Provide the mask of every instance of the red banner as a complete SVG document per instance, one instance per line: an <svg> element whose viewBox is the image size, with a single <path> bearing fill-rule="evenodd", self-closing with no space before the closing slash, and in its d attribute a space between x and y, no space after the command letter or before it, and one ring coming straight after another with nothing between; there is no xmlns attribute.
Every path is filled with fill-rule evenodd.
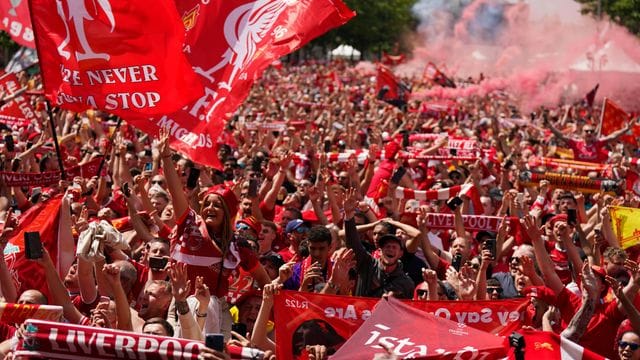
<svg viewBox="0 0 640 360"><path fill-rule="evenodd" d="M31 23L29 8L26 0L14 0L10 1L0 1L0 14L2 14L2 19L1 23L2 29L8 33L14 41L23 46L31 48L35 48L34 35Z"/></svg>
<svg viewBox="0 0 640 360"><path fill-rule="evenodd" d="M335 339L347 340L370 316L378 298L349 297L290 291L282 291L275 299L274 307L276 322L277 342L276 355L278 359L285 360L293 359L295 354L300 354L300 339L310 336L326 336ZM462 323L476 329L500 335L508 335L513 331L521 327L523 312L529 300L515 299L516 300L481 301L404 301L415 308L446 319ZM315 326L322 328L321 333L310 333Z"/></svg>
<svg viewBox="0 0 640 360"><path fill-rule="evenodd" d="M502 217L493 216L471 215L463 215L463 222L465 230L470 231L484 231L497 232L503 220ZM454 229L454 214L429 213L427 219L427 227L430 229ZM513 232L519 224L517 217L508 217L509 225Z"/></svg>
<svg viewBox="0 0 640 360"><path fill-rule="evenodd" d="M266 67L275 60L301 47L314 38L333 28L345 23L355 14L339 0L316 0L298 1L284 0L262 1L247 0L229 1L214 1L187 0L176 2L187 32L184 51L205 85L205 95L182 110L150 120L130 121L136 126L149 134L157 134L160 127L167 128L172 136L171 146L199 163L215 166L220 166L216 153L216 144L223 128L224 122L244 99L255 79L259 78Z"/></svg>
<svg viewBox="0 0 640 360"><path fill-rule="evenodd" d="M19 124L27 127L31 121L36 119L35 112L27 97L19 95L9 101L0 108L0 122L4 123L10 126L16 126L13 124ZM0 76L0 90L3 94L4 98L9 97L17 92L21 89L21 85L18 80L16 75L12 73L7 73Z"/></svg>
<svg viewBox="0 0 640 360"><path fill-rule="evenodd" d="M94 327L82 326L36 320L27 320L26 325L26 332L23 339L18 343L15 356L31 356L52 359L86 359L90 358L95 360L120 358L153 360L158 359L198 359L199 349L205 346L202 342L170 337L166 337Z"/></svg>
<svg viewBox="0 0 640 360"><path fill-rule="evenodd" d="M399 359L417 359L421 360L434 359L448 360L471 359L503 359L507 354L506 338L498 336L469 327L463 324L438 317L392 298L378 300L371 316L340 348L330 359L335 360L369 360L388 353Z"/></svg>
<svg viewBox="0 0 640 360"><path fill-rule="evenodd" d="M52 171L37 173L24 173L0 171L0 178L6 186L49 186L58 183L61 179L61 171ZM72 179L77 176L85 178L90 178L97 175L98 169L102 159L100 158L96 158L84 164L65 169L67 179Z"/></svg>
<svg viewBox="0 0 640 360"><path fill-rule="evenodd" d="M184 31L174 2L169 0L147 0L129 1L123 0L69 1L29 0L36 37L36 41L46 93L55 105L75 111L98 108L128 119L133 116L142 117L171 113L203 94L203 88L182 50Z"/></svg>
<svg viewBox="0 0 640 360"><path fill-rule="evenodd" d="M63 312L62 306L52 305L19 304L10 303L0 303L0 322L8 324L20 324L29 319L38 319L43 320L58 321L61 319Z"/></svg>
<svg viewBox="0 0 640 360"><path fill-rule="evenodd" d="M38 203L20 216L18 226L5 248L4 255L7 266L12 276L14 283L19 294L29 289L37 289L47 295L49 294L48 287L45 281L45 276L42 267L37 263L26 258L24 252L24 232L38 231L42 240L43 246L48 250L53 261L57 264L60 256L73 256L73 254L61 254L58 250L59 245L58 237L59 217L62 195Z"/></svg>

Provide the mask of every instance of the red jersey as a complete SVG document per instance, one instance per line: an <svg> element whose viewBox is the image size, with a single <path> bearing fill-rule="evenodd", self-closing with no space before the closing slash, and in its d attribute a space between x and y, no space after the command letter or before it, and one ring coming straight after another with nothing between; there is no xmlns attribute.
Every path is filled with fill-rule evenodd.
<svg viewBox="0 0 640 360"><path fill-rule="evenodd" d="M188 277L194 285L197 276L202 276L213 296L222 297L227 295L229 285L228 280L230 273L239 266L251 274L260 264L256 254L246 242L241 242L234 238L231 243L224 259L219 247L214 242L210 235L202 218L193 210L193 209L189 209L177 219L175 230L171 238L171 258L179 262L186 263Z"/></svg>
<svg viewBox="0 0 640 360"><path fill-rule="evenodd" d="M598 140L588 145L583 140L579 140L569 139L567 143L569 147L573 150L574 156L576 160L594 162L605 162L608 157L603 151L606 144L605 141Z"/></svg>

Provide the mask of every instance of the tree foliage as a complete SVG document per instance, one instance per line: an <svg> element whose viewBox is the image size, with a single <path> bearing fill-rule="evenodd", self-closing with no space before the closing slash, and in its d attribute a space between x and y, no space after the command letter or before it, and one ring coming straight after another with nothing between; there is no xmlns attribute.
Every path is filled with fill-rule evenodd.
<svg viewBox="0 0 640 360"><path fill-rule="evenodd" d="M640 36L640 0L575 0L582 4L582 12L596 16L599 16L600 11L604 14L606 14L615 22L627 28L633 33Z"/></svg>
<svg viewBox="0 0 640 360"><path fill-rule="evenodd" d="M349 7L357 13L356 17L343 26L330 32L316 41L314 44L331 46L343 43L349 44L361 50L372 52L389 51L393 49L396 43L401 42L403 36L415 29L417 23L411 12L411 7L416 0L343 0Z"/></svg>

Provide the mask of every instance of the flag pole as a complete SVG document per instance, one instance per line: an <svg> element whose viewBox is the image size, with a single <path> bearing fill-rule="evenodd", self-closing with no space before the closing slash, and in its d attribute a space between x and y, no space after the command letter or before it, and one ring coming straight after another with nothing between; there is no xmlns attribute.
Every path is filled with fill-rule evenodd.
<svg viewBox="0 0 640 360"><path fill-rule="evenodd" d="M115 136L119 129L122 123L122 118L118 116L116 127L114 131L111 135L109 139L109 141L107 145L107 148L100 163L96 176L100 177L100 174L106 162L107 153L110 152L110 149L113 143Z"/></svg>
<svg viewBox="0 0 640 360"><path fill-rule="evenodd" d="M601 111L600 118L597 130L598 139L601 135L601 133L603 121L605 110L607 100L606 96L603 100L603 105Z"/></svg>
<svg viewBox="0 0 640 360"><path fill-rule="evenodd" d="M53 139L59 166L61 174L61 179L66 181L66 175L62 159L60 148L58 141L55 124L53 118L53 114L52 107L49 100L45 99L47 107L47 111L49 118L51 129Z"/></svg>

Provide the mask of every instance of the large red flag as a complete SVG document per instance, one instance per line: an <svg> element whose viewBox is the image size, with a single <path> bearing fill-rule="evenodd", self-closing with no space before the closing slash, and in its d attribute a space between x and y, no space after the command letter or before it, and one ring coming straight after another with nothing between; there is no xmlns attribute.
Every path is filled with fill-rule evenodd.
<svg viewBox="0 0 640 360"><path fill-rule="evenodd" d="M172 137L171 146L197 162L219 167L216 151L216 144L223 128L224 122L246 97L254 80L260 77L265 68L275 60L299 48L314 38L335 27L342 25L355 15L341 0L307 0L303 1L281 0L259 0L215 1L185 0L177 3L179 12L182 16L187 33L184 50L205 85L205 95L183 110L164 116L154 117L153 121L139 119L132 122L136 127L155 135L160 127L168 128Z"/></svg>
<svg viewBox="0 0 640 360"><path fill-rule="evenodd" d="M423 75L423 81L431 81L443 87L447 87L456 88L455 82L448 77L440 70L439 70L437 66L430 61L426 66Z"/></svg>
<svg viewBox="0 0 640 360"><path fill-rule="evenodd" d="M362 325L331 358L335 360L362 360L375 358L375 354L390 354L400 359L465 359L470 358L499 359L507 355L504 338L472 328L464 324L441 318L417 309L394 298L390 297L378 302L372 314ZM327 345L328 350L332 349Z"/></svg>
<svg viewBox="0 0 640 360"><path fill-rule="evenodd" d="M151 116L173 112L202 95L203 88L183 52L184 30L174 2L169 0L98 0L94 1L74 0L30 0L37 47L47 96L58 106L75 111L97 108L128 118L134 116Z"/></svg>
<svg viewBox="0 0 640 360"><path fill-rule="evenodd" d="M623 128L627 124L631 117L618 105L610 99L605 98L602 111L600 127L600 135L605 136L610 134L618 130Z"/></svg>
<svg viewBox="0 0 640 360"><path fill-rule="evenodd" d="M8 0L0 1L0 15L2 16L1 25L1 29L7 32L15 42L26 47L35 48L34 35L30 18L29 8L26 0Z"/></svg>
<svg viewBox="0 0 640 360"><path fill-rule="evenodd" d="M59 253L59 238L58 234L59 226L59 217L62 199L61 195L44 202L38 203L20 216L18 226L5 248L4 254L8 269L12 275L17 290L19 294L29 289L35 289L39 290L45 294L48 294L48 287L45 281L45 275L43 270L40 265L33 261L26 259L24 251L24 233L29 232L38 231L44 248L49 252L53 261L57 264L60 256L74 256L74 254L67 254Z"/></svg>

